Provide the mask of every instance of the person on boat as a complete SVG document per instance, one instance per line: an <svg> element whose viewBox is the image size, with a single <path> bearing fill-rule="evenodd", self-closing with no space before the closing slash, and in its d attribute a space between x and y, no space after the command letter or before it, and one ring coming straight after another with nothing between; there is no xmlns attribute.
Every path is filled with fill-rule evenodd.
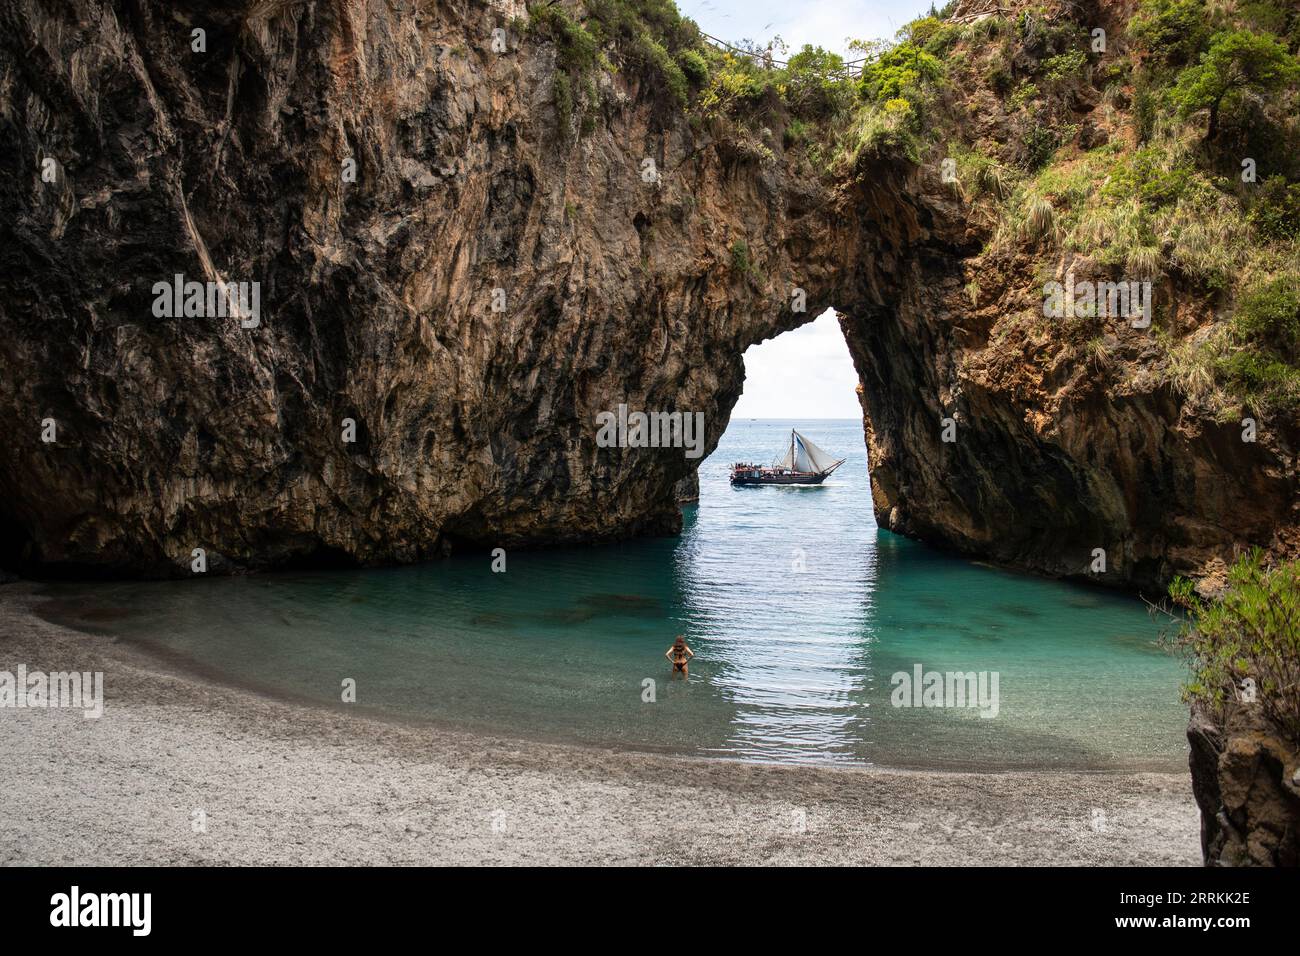
<svg viewBox="0 0 1300 956"><path fill-rule="evenodd" d="M684 677L688 676L688 668L689 660L695 656L693 652L685 643L684 635L678 635L673 645L667 650L665 655L672 664L672 671L674 676L679 673Z"/></svg>

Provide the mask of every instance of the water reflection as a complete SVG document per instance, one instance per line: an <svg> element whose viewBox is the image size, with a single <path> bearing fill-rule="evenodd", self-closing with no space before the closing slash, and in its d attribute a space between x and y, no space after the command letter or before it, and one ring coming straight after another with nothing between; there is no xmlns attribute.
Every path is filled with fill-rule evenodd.
<svg viewBox="0 0 1300 956"><path fill-rule="evenodd" d="M721 752L754 758L846 761L858 759L870 716L865 705L870 676L870 640L864 640L875 577L873 553L827 541L814 551L802 546L754 548L752 537L718 534L707 525L717 513L699 519L688 528L682 542L683 602L696 632L706 637L714 665L712 680L736 710ZM811 500L779 500L762 504L797 509L815 506Z"/></svg>

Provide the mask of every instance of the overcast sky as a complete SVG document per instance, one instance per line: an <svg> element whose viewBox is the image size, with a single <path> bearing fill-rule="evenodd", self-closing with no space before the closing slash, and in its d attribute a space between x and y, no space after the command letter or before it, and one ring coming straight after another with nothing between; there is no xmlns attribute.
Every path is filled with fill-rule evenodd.
<svg viewBox="0 0 1300 956"><path fill-rule="evenodd" d="M811 323L749 348L745 353L746 378L743 393L732 415L733 420L744 418L861 418L862 412L854 390L858 381L834 311L828 310Z"/></svg>
<svg viewBox="0 0 1300 956"><path fill-rule="evenodd" d="M827 312L810 324L754 346L745 353L746 379L743 393L733 413L733 418L862 418L855 391L858 380L833 311ZM762 42L778 34L794 52L806 42L845 54L848 39L892 38L900 27L928 11L931 0L677 0L679 9L697 22L703 31L728 42L744 39Z"/></svg>
<svg viewBox="0 0 1300 956"><path fill-rule="evenodd" d="M697 23L703 31L725 41L748 39L762 42L778 34L794 52L805 42L839 53L846 53L846 39L891 39L899 28L929 10L931 0L775 0L677 0L678 9ZM943 0L936 0L935 7L943 7Z"/></svg>

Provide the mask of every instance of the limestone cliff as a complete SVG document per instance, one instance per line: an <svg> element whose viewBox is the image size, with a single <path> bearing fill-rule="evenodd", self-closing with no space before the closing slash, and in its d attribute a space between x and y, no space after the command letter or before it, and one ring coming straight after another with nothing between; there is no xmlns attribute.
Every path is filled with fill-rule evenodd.
<svg viewBox="0 0 1300 956"><path fill-rule="evenodd" d="M4 0L0 7L0 206L7 235L0 247L0 413L9 425L0 476L6 563L154 575L187 574L194 547L216 572L320 561L406 562L465 546L532 546L674 532L680 524L675 488L699 464L680 449L599 447L594 416L617 408L704 413L706 453L714 448L743 385L743 350L835 306L860 375L876 515L887 528L1051 574L1085 574L1095 547L1110 555L1103 583L1140 587L1209 568L1240 544L1296 548L1295 424L1273 423L1256 444L1237 441L1238 426L1200 418L1163 385L1095 376L1041 343L992 334L1001 313L1031 307L1041 285L1011 258L981 257L989 231L931 163L864 157L848 176L828 176L788 149L781 109L745 132L692 119L653 80L629 70L599 72L581 128L555 106L569 92L551 38L524 29L525 7L507 2L131 2ZM234 318L156 315L155 283L184 279L260 283L258 325ZM1149 344L1139 330L1116 327L1112 362L1141 367Z"/></svg>

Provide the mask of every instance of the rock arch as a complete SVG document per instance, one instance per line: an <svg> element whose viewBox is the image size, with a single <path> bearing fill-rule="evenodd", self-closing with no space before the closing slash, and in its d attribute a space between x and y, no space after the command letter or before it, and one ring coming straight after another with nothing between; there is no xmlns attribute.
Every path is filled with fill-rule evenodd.
<svg viewBox="0 0 1300 956"><path fill-rule="evenodd" d="M716 129L693 122L629 77L609 78L600 117L584 134L555 114L553 49L520 36L500 55L487 42L501 15L484 3L368 7L365 29L331 3L277 8L254 21L196 4L137 3L127 19L95 0L73 0L56 10L7 14L5 50L14 81L6 96L0 203L13 234L0 250L0 314L7 370L0 392L9 445L0 467L0 504L11 563L154 575L185 574L191 549L202 543L213 571L274 567L318 553L368 563L420 560L463 545L511 546L590 541L676 530L674 488L694 466L683 456L596 447L594 415L624 402L648 409L704 411L711 452L741 391L744 349L835 306L860 376L876 513L884 526L964 551L1052 573L1082 574L1094 546L1112 554L1107 583L1138 587L1209 567L1238 543L1273 544L1296 528L1294 455L1283 437L1242 450L1231 427L1187 419L1166 389L1123 395L1046 371L989 340L999 310L1034 308L1032 287L1016 276L988 275L973 302L968 292L983 236L935 171L883 160L835 182L784 147L780 128ZM260 281L263 321L256 330L209 318L152 318L149 286L175 276ZM208 21L209 55L197 60L176 32L188 15ZM61 182L40 185L31 158L58 156ZM60 422L59 442L41 443L38 422L48 415ZM342 419L355 419L365 442L340 442ZM940 442L940 418L955 418L959 441ZM793 288L806 291L806 312L790 311ZM344 160L356 160L356 183L339 176Z"/></svg>

